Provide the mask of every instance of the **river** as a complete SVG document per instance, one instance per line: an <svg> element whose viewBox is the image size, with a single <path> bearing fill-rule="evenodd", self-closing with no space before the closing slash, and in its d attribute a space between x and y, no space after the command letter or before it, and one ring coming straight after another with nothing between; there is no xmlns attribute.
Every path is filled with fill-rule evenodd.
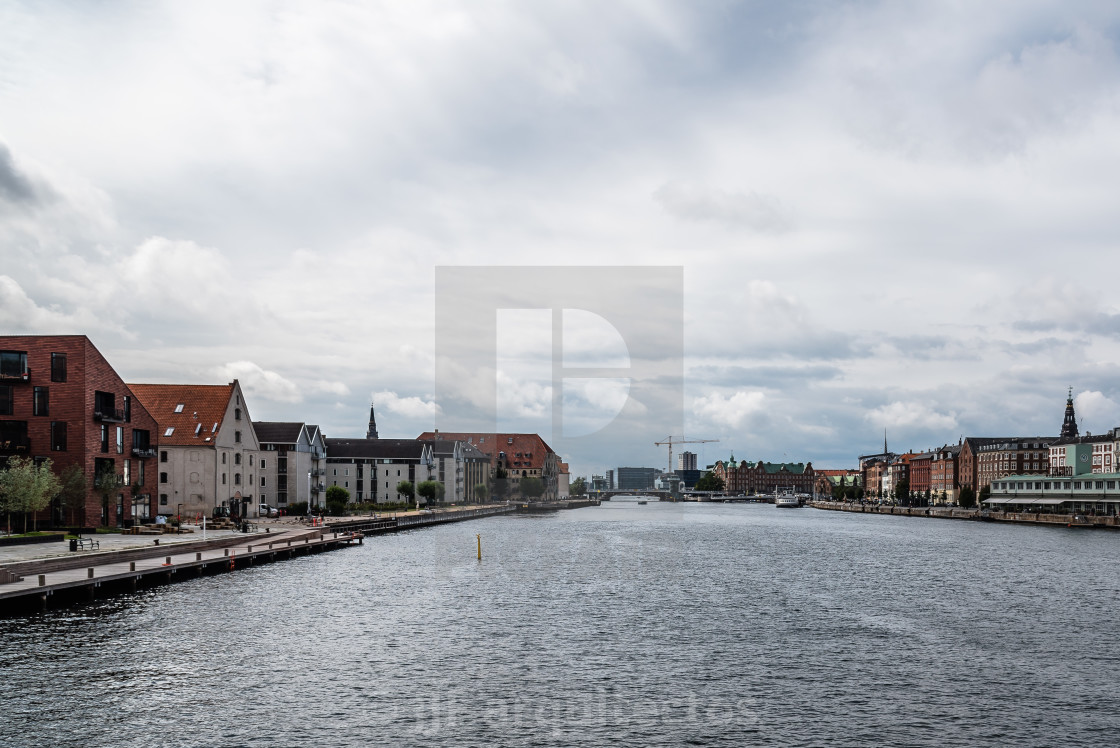
<svg viewBox="0 0 1120 748"><path fill-rule="evenodd" d="M1120 534L1097 530L1042 528L777 508L770 505L639 503L621 498L597 507L545 515L507 516L367 539L365 545L190 581L43 615L0 620L0 746L250 746L487 745L525 746L776 745L1099 745L1116 741L1120 618ZM476 559L476 533L482 536L483 560Z"/></svg>

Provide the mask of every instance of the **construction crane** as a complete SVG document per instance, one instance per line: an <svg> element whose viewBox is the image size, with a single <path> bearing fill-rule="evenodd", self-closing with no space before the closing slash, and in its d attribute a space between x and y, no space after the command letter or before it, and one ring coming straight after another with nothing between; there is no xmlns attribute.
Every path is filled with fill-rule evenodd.
<svg viewBox="0 0 1120 748"><path fill-rule="evenodd" d="M663 440L655 443L655 446L662 446L667 445L669 452L669 473L674 473L673 460L673 444L680 444L708 443L720 441L717 439L689 439L684 436L677 438L670 435Z"/></svg>

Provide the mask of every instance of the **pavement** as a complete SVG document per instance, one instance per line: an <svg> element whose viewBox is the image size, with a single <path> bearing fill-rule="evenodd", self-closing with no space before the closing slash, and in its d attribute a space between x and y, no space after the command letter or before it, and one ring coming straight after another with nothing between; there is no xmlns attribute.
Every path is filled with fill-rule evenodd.
<svg viewBox="0 0 1120 748"><path fill-rule="evenodd" d="M85 554L94 554L101 552L155 546L154 540L158 538L160 547L204 539L201 528L184 524L184 529L190 529L194 532L177 534L149 535L134 535L114 533L86 534L82 537L90 537L98 540L99 546L98 550L69 551L69 543L65 541L11 546L0 546L0 566L11 563L60 557L75 557ZM243 534L234 530L222 530L218 531L207 529L206 539L211 540ZM258 533L263 533L268 521L263 519Z"/></svg>

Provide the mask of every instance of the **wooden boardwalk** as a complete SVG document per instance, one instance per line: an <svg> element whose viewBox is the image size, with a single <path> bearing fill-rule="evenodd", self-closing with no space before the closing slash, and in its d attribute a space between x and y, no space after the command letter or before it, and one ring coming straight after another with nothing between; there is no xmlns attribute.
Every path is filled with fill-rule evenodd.
<svg viewBox="0 0 1120 748"><path fill-rule="evenodd" d="M113 552L25 563L12 566L20 578L0 585L0 614L25 612L29 609L43 610L135 590L141 587L170 583L209 574L228 572L263 562L330 550L362 542L363 533L321 527L296 529L284 532L254 535L199 544L187 549L175 546L146 548L141 552ZM126 553L129 560L120 560Z"/></svg>

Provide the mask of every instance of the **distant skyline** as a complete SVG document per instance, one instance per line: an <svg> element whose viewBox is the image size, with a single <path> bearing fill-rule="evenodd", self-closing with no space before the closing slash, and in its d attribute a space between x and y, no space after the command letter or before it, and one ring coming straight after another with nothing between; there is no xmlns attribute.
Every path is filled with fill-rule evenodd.
<svg viewBox="0 0 1120 748"><path fill-rule="evenodd" d="M683 266L685 293L684 432L720 442L695 446L701 467L723 457L851 468L857 455L881 449L884 428L897 451L928 449L969 435L1057 435L1071 385L1082 432L1120 427L1120 310L1114 290L1120 232L1120 6L1105 2L880 3L876 2L649 2L294 3L5 3L0 8L0 326L4 333L86 334L128 382L242 382L253 419L317 422L329 437L364 436L372 401L384 437L413 437L438 425L434 395L434 268L449 265ZM498 376L513 423L548 437L550 390L527 374L540 350L527 350L527 362L512 362ZM643 441L560 455L582 476L625 465L668 466L662 432ZM609 409L618 392L603 387L583 393L585 410ZM612 354L614 341L589 333L579 341L587 353Z"/></svg>

